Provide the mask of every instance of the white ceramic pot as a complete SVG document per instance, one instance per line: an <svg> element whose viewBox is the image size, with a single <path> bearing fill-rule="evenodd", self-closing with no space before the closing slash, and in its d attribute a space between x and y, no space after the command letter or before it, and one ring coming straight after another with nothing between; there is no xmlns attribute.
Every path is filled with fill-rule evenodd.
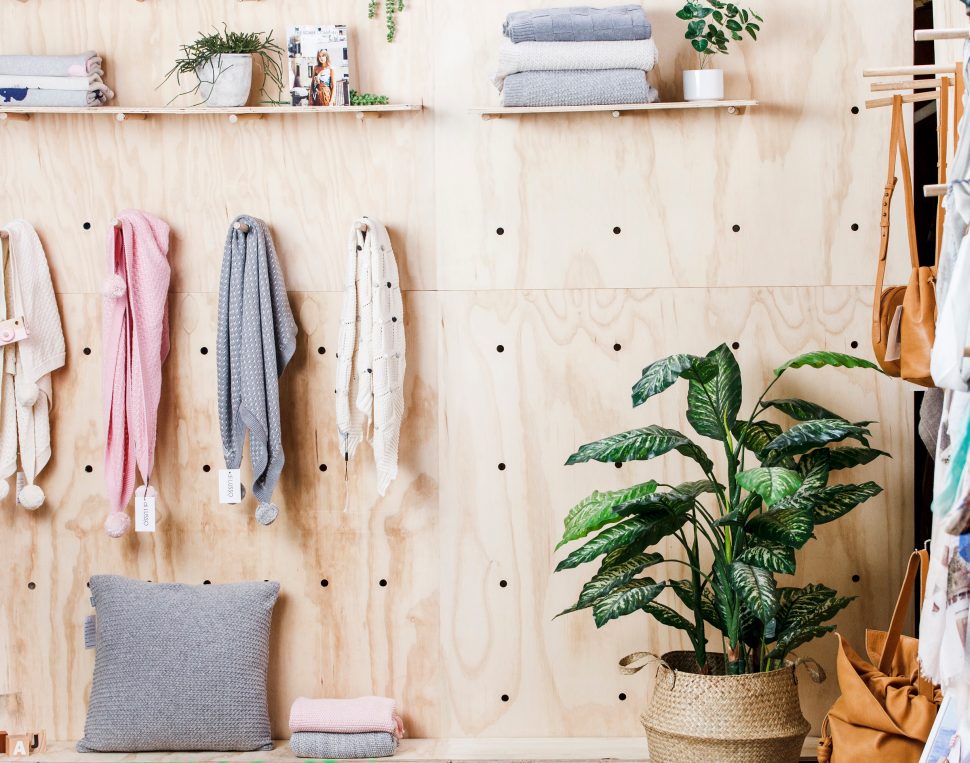
<svg viewBox="0 0 970 763"><path fill-rule="evenodd" d="M724 98L724 87L723 70L717 69L705 69L701 70L687 70L683 72L684 101L720 100Z"/></svg>
<svg viewBox="0 0 970 763"><path fill-rule="evenodd" d="M195 70L200 83L200 95L206 107L236 107L245 105L249 97L253 76L253 62L251 54L221 54Z"/></svg>

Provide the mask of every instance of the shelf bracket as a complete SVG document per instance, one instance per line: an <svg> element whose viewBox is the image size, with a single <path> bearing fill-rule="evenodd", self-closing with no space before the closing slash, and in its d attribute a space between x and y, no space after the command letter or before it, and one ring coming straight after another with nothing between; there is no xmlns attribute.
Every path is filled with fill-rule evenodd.
<svg viewBox="0 0 970 763"><path fill-rule="evenodd" d="M233 124L243 121L260 120L264 116L261 114L230 114L228 118L229 122Z"/></svg>
<svg viewBox="0 0 970 763"><path fill-rule="evenodd" d="M30 115L25 113L5 112L0 113L0 122L13 121L26 122L30 120Z"/></svg>
<svg viewBox="0 0 970 763"><path fill-rule="evenodd" d="M363 121L366 119L378 119L381 117L381 113L377 112L369 112L358 111L355 116L358 121Z"/></svg>
<svg viewBox="0 0 970 763"><path fill-rule="evenodd" d="M115 115L115 120L119 122L132 121L146 121L147 115L143 113L134 113L120 112Z"/></svg>
<svg viewBox="0 0 970 763"><path fill-rule="evenodd" d="M727 109L728 114L733 115L743 115L747 109L743 106L729 106Z"/></svg>

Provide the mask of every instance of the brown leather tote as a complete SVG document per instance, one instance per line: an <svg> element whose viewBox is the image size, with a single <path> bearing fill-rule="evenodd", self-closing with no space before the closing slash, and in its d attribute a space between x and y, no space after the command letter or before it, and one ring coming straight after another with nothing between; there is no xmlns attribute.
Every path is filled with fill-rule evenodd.
<svg viewBox="0 0 970 763"><path fill-rule="evenodd" d="M888 631L867 631L866 642L869 661L862 659L840 635L837 660L837 675L842 694L834 704L823 722L817 757L818 763L861 763L866 760L883 763L918 763L936 716L941 697L931 684L920 676L918 661L918 639L901 635L902 625L907 616L917 572L922 568L920 598L924 592L928 555L925 550L912 553Z"/></svg>
<svg viewBox="0 0 970 763"><path fill-rule="evenodd" d="M934 386L930 372L930 358L935 332L936 302L935 288L936 266L920 266L918 257L912 184L906 140L902 117L902 96L896 95L893 99L888 175L882 203L880 246L873 305L872 328L873 350L878 363L887 374L927 387ZM890 229L890 211L893 194L897 181L895 174L897 156L900 160L904 191L908 242L912 268L908 285L884 288L885 275ZM902 307L899 332L900 356L898 360L886 360L891 325L898 307ZM945 120L941 129L945 134Z"/></svg>

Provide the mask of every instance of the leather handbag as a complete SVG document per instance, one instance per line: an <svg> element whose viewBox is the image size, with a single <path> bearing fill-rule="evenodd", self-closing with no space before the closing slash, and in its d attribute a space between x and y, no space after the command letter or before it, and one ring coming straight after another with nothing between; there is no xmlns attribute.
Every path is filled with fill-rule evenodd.
<svg viewBox="0 0 970 763"><path fill-rule="evenodd" d="M930 359L935 333L936 305L935 285L937 265L919 266L912 183L902 113L902 96L896 95L893 99L888 175L882 203L880 229L880 246L873 303L872 326L873 350L878 363L887 374L927 387L934 386L930 372ZM907 286L884 287L885 274L889 242L891 201L897 181L895 174L897 156L900 161L904 192L908 244L912 269ZM899 311L898 340L898 356L888 353L892 333L891 327ZM946 119L941 126L945 146ZM939 258L939 245L936 253L937 263Z"/></svg>
<svg viewBox="0 0 970 763"><path fill-rule="evenodd" d="M918 639L900 634L907 616L917 572L921 570L920 599L923 595L929 556L926 551L917 551L911 555L902 587L897 600L888 631L866 630L867 659L862 659L840 635L837 659L837 674L841 693L823 722L817 757L818 763L859 763L863 761L879 761L883 763L918 763L933 725L941 698L939 691L920 675L918 661Z"/></svg>

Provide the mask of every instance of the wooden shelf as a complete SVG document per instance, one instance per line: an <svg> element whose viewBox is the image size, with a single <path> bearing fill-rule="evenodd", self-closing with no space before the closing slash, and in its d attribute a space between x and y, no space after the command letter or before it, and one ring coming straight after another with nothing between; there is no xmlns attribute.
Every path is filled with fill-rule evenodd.
<svg viewBox="0 0 970 763"><path fill-rule="evenodd" d="M581 737L573 738L490 738L468 739L406 739L402 741L396 755L389 760L428 763L476 763L480 761L499 761L517 763L571 763L609 761L620 763L650 763L645 736L632 737L606 738ZM229 763L300 763L305 759L295 758L285 739L275 743L273 751L234 753L218 752L76 753L74 741L48 743L48 751L15 760L42 763L138 763L150 761L157 763L213 763L220 760ZM803 748L803 758L814 760L815 739L809 738Z"/></svg>
<svg viewBox="0 0 970 763"><path fill-rule="evenodd" d="M479 115L485 120L510 116L520 116L542 114L608 112L615 118L627 112L693 110L702 109L713 110L724 110L731 114L743 114L746 108L759 105L758 100L722 100L718 101L664 102L640 104L572 106L526 107L497 107L485 109L475 109L471 112Z"/></svg>
<svg viewBox="0 0 970 763"><path fill-rule="evenodd" d="M354 114L359 119L379 117L386 113L422 111L423 104L391 104L380 106L344 106L322 107L266 106L251 106L235 108L187 107L126 107L112 106L90 107L52 107L46 108L34 107L0 106L0 121L25 121L36 115L76 115L110 117L118 121L141 120L157 116L226 116L232 123L252 119L260 119L264 116L342 114Z"/></svg>

